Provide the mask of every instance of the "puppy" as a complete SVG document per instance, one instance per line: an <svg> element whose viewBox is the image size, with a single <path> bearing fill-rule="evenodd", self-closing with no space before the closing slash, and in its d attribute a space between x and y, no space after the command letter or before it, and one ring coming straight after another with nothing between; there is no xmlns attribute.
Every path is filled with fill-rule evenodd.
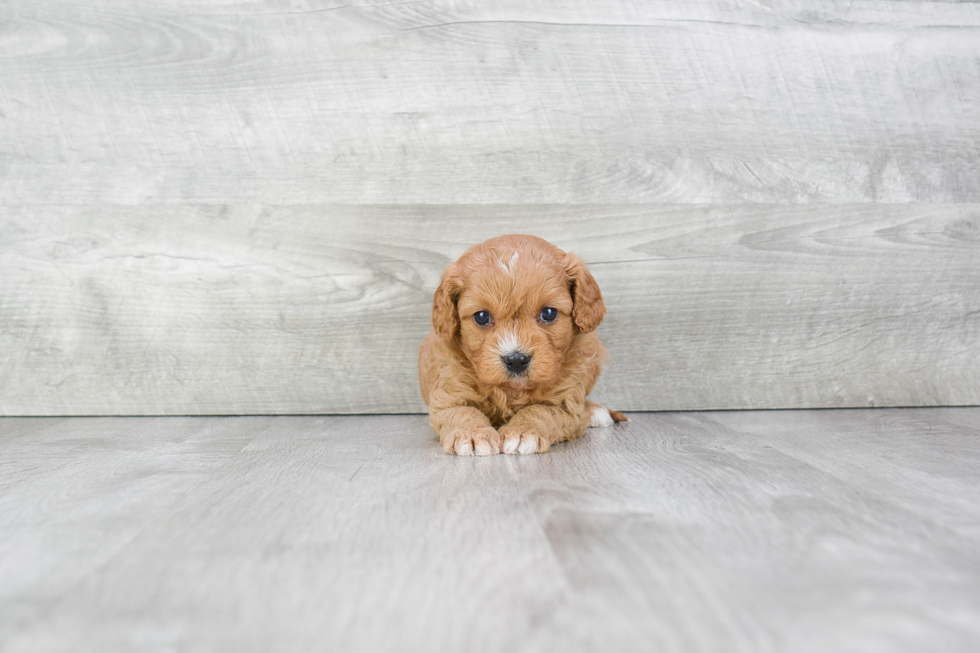
<svg viewBox="0 0 980 653"><path fill-rule="evenodd" d="M606 312L599 286L582 261L539 238L526 235L505 235L474 246L446 270L434 295L432 317L433 331L424 339L419 352L419 374L422 397L428 406L430 422L447 454L471 455L544 453L555 443L581 436L588 426L606 426L628 418L586 399L600 374L607 352L595 332Z"/></svg>

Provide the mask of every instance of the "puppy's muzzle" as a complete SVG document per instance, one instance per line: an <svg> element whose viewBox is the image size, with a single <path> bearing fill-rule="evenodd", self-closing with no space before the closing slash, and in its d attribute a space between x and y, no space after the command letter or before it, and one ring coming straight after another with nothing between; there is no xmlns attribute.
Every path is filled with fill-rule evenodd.
<svg viewBox="0 0 980 653"><path fill-rule="evenodd" d="M518 376L526 372L532 356L522 352L514 352L501 357L502 361L510 374L514 376Z"/></svg>

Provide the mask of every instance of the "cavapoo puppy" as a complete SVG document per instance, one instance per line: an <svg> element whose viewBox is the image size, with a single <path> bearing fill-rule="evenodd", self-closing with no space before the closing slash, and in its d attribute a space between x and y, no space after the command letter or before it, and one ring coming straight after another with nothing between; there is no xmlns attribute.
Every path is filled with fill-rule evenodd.
<svg viewBox="0 0 980 653"><path fill-rule="evenodd" d="M608 426L627 417L586 399L598 378L607 353L595 332L606 312L599 286L582 261L539 238L526 235L505 235L473 246L445 271L434 297L432 316L433 329L421 345L419 357L420 392L428 406L430 422L447 454L471 455L544 453L555 443L581 436L588 426Z"/></svg>

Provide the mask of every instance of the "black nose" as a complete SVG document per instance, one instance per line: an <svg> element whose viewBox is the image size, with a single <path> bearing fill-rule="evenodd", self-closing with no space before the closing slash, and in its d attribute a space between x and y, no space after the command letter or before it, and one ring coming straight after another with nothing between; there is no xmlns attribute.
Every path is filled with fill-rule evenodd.
<svg viewBox="0 0 980 653"><path fill-rule="evenodd" d="M528 367L531 357L530 355L520 352L515 352L502 357L502 360L511 374L518 375L524 372Z"/></svg>

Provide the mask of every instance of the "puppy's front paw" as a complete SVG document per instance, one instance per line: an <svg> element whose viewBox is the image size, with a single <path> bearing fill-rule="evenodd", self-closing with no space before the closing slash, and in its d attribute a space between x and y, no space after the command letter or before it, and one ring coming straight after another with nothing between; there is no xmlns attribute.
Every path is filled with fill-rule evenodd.
<svg viewBox="0 0 980 653"><path fill-rule="evenodd" d="M503 440L503 452L507 454L525 454L542 453L547 452L550 447L550 441L534 431L530 429L519 429L506 426L501 429L500 434Z"/></svg>
<svg viewBox="0 0 980 653"><path fill-rule="evenodd" d="M484 427L462 427L451 432L443 441L444 450L446 454L467 455L491 455L500 453L500 445L501 437L497 430L490 426Z"/></svg>

